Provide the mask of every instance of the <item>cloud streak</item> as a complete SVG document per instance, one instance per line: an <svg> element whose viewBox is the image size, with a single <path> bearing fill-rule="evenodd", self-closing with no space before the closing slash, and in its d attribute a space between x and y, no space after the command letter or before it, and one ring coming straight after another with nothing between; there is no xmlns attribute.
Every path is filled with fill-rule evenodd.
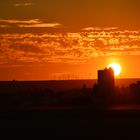
<svg viewBox="0 0 140 140"><path fill-rule="evenodd" d="M59 23L42 23L38 24L26 25L21 24L17 26L19 27L22 28L56 28L61 26L61 24Z"/></svg>
<svg viewBox="0 0 140 140"><path fill-rule="evenodd" d="M40 19L34 19L28 20L24 20L10 19L0 19L0 22L3 23L16 24L38 24L42 22Z"/></svg>
<svg viewBox="0 0 140 140"><path fill-rule="evenodd" d="M33 6L35 4L31 3L17 3L13 5L16 7L24 7Z"/></svg>
<svg viewBox="0 0 140 140"><path fill-rule="evenodd" d="M46 23L45 21L38 19L24 20L7 19L0 19L0 28L6 28L13 27L13 25L20 28L57 28L62 27L62 24L56 22L52 23ZM3 25L4 24L6 25Z"/></svg>
<svg viewBox="0 0 140 140"><path fill-rule="evenodd" d="M119 28L117 27L88 27L81 29L84 31L103 31L104 29L104 31L117 30Z"/></svg>
<svg viewBox="0 0 140 140"><path fill-rule="evenodd" d="M0 28L10 28L10 26L8 25L0 25Z"/></svg>

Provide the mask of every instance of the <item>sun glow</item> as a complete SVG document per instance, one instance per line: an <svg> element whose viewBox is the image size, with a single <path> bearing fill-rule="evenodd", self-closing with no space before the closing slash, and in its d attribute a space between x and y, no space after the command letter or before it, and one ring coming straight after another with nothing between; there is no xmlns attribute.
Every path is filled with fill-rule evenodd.
<svg viewBox="0 0 140 140"><path fill-rule="evenodd" d="M112 63L108 65L107 68L112 68L114 71L114 75L116 76L120 75L121 71L122 70L120 65L116 63Z"/></svg>

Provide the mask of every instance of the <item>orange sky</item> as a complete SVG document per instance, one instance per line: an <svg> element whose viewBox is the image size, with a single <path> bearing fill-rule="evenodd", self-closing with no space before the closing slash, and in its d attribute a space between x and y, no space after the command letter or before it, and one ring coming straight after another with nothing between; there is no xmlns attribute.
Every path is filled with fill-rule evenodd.
<svg viewBox="0 0 140 140"><path fill-rule="evenodd" d="M97 78L97 70L105 68L109 63L116 62L122 66L122 72L119 78L140 78L140 67L139 63L140 59L140 31L139 26L140 0L66 0L43 0L38 1L36 0L21 1L13 0L12 2L9 0L2 0L0 7L0 80L41 80L72 79L81 79Z"/></svg>

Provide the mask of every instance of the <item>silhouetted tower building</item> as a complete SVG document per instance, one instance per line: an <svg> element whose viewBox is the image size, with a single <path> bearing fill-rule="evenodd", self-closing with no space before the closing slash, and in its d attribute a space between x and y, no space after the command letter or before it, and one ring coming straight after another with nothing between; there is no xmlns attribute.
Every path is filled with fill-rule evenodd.
<svg viewBox="0 0 140 140"><path fill-rule="evenodd" d="M107 68L103 70L99 70L98 73L98 86L100 91L104 93L110 93L114 92L115 85L115 81L114 70L111 68Z"/></svg>

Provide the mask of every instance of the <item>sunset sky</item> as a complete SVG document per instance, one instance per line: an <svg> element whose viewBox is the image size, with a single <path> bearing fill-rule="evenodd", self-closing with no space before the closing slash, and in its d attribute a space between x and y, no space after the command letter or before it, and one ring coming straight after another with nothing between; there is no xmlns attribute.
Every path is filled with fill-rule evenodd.
<svg viewBox="0 0 140 140"><path fill-rule="evenodd" d="M0 7L0 80L44 80L81 79L93 79L97 78L97 70L105 68L110 63L114 62L119 63L122 67L122 72L118 78L140 78L140 16L139 18L140 10L140 0L19 0L1 0Z"/></svg>

